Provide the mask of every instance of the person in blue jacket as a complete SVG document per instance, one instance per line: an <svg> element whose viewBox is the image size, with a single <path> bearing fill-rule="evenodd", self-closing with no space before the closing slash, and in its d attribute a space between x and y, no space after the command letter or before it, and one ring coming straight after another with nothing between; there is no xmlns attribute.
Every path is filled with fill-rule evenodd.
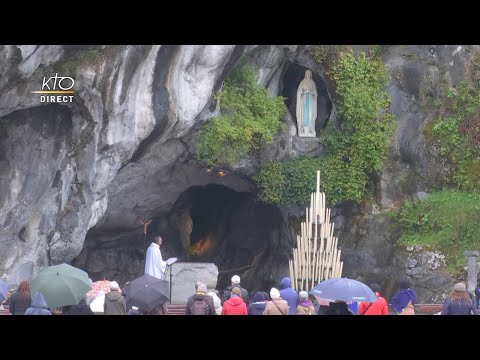
<svg viewBox="0 0 480 360"><path fill-rule="evenodd" d="M298 294L291 286L291 279L288 277L284 277L281 281L279 286L280 290L280 295L282 299L287 301L289 308L289 314L287 315L295 315L296 313L296 309L298 305Z"/></svg>
<svg viewBox="0 0 480 360"><path fill-rule="evenodd" d="M32 298L30 307L26 310L24 315L52 315L50 311L49 312L48 307L43 295L39 292L36 292L33 296Z"/></svg>

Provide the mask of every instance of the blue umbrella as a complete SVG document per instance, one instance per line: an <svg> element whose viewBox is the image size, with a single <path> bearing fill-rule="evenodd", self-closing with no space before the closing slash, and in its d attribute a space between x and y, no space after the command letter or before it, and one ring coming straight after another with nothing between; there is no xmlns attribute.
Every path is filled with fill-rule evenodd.
<svg viewBox="0 0 480 360"><path fill-rule="evenodd" d="M368 286L361 282L352 279L344 278L336 278L332 279L329 279L322 282L315 286L309 293L319 298L325 298L348 302L373 302L377 300L377 296L375 294Z"/></svg>
<svg viewBox="0 0 480 360"><path fill-rule="evenodd" d="M0 303L6 300L9 288L7 284L4 281L0 280Z"/></svg>

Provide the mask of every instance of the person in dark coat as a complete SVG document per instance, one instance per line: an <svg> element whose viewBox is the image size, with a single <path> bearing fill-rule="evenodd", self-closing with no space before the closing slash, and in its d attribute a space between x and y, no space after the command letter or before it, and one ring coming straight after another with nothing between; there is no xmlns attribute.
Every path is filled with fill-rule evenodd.
<svg viewBox="0 0 480 360"><path fill-rule="evenodd" d="M48 307L43 295L39 292L37 292L32 296L31 306L26 310L24 315L52 315L50 311L49 312Z"/></svg>
<svg viewBox="0 0 480 360"><path fill-rule="evenodd" d="M31 300L30 285L27 281L22 281L19 286L18 290L10 297L9 312L13 315L24 315L25 311L29 308L31 304Z"/></svg>
<svg viewBox="0 0 480 360"><path fill-rule="evenodd" d="M85 298L82 298L78 304L76 305L70 306L69 309L63 312L64 315L94 315L94 314L89 305L87 305Z"/></svg>
<svg viewBox="0 0 480 360"><path fill-rule="evenodd" d="M327 311L329 310L329 306L327 305L320 305L319 303L318 312L317 310L317 315L327 315Z"/></svg>
<svg viewBox="0 0 480 360"><path fill-rule="evenodd" d="M258 290L253 297L253 302L249 305L248 310L248 315L263 315L263 313L267 304L265 301L264 293L259 291Z"/></svg>
<svg viewBox="0 0 480 360"><path fill-rule="evenodd" d="M329 305L328 309L325 313L325 315L354 315L353 313L348 307L347 303L343 301L336 301L334 302L330 302Z"/></svg>
<svg viewBox="0 0 480 360"><path fill-rule="evenodd" d="M480 305L480 281L477 285L477 286L474 291L475 299L475 304L477 308L478 309Z"/></svg>
<svg viewBox="0 0 480 360"><path fill-rule="evenodd" d="M7 309L8 309L10 302L10 298L14 293L17 289L17 285L12 285L14 284L10 285L9 284L9 289L7 294L7 298L6 299L2 304L6 310Z"/></svg>
<svg viewBox="0 0 480 360"><path fill-rule="evenodd" d="M280 295L282 299L287 301L289 309L289 315L295 315L298 303L298 295L296 291L291 287L291 279L288 277L284 277L281 281L279 286L280 290Z"/></svg>
<svg viewBox="0 0 480 360"><path fill-rule="evenodd" d="M244 301L245 305L249 303L249 294L247 290L240 285L240 278L238 275L234 275L231 279L231 283L232 285L226 288L223 293L221 298L222 302L222 306L224 305L225 301L226 301L230 298L232 290L234 287L238 287L241 291L241 296Z"/></svg>
<svg viewBox="0 0 480 360"><path fill-rule="evenodd" d="M111 291L105 295L104 310L104 315L127 315L126 309L126 305L125 300L119 291L119 286L116 281L112 281L110 284Z"/></svg>
<svg viewBox="0 0 480 360"><path fill-rule="evenodd" d="M141 309L137 309L138 313L130 313L130 311L129 310L129 315L167 315L167 308L166 303L163 303L158 305L151 310L150 311L146 311Z"/></svg>
<svg viewBox="0 0 480 360"><path fill-rule="evenodd" d="M185 311L185 315L201 315L203 314L195 314L195 302L204 302L205 305L203 306L205 314L204 315L216 315L213 299L211 296L207 295L207 286L203 283L199 283L196 294L192 295L187 301L187 303ZM199 304L202 305L204 304Z"/></svg>
<svg viewBox="0 0 480 360"><path fill-rule="evenodd" d="M442 310L441 315L476 315L477 311L476 307L474 303L470 297L467 291L465 284L461 283L456 283L450 295L445 301Z"/></svg>

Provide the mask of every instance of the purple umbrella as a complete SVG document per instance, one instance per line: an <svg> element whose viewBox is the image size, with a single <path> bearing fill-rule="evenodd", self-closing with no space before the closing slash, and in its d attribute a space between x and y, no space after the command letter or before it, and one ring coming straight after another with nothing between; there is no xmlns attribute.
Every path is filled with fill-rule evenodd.
<svg viewBox="0 0 480 360"><path fill-rule="evenodd" d="M336 278L332 279L329 279L322 282L315 286L309 293L319 298L325 298L348 302L373 302L377 300L377 296L375 294L368 286L361 282L352 279L344 278Z"/></svg>

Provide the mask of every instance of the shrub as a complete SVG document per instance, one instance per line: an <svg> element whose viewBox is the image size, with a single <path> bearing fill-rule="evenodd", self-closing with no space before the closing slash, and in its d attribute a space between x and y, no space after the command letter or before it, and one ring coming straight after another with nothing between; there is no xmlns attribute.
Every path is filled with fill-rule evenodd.
<svg viewBox="0 0 480 360"><path fill-rule="evenodd" d="M257 83L255 68L251 65L244 64L233 72L226 80L218 97L222 114L210 120L201 130L199 136L199 158L205 161L210 165L224 166L237 164L240 159L260 150L263 144L272 143L275 136L282 127L281 118L286 110L283 97L269 97L267 89Z"/></svg>

